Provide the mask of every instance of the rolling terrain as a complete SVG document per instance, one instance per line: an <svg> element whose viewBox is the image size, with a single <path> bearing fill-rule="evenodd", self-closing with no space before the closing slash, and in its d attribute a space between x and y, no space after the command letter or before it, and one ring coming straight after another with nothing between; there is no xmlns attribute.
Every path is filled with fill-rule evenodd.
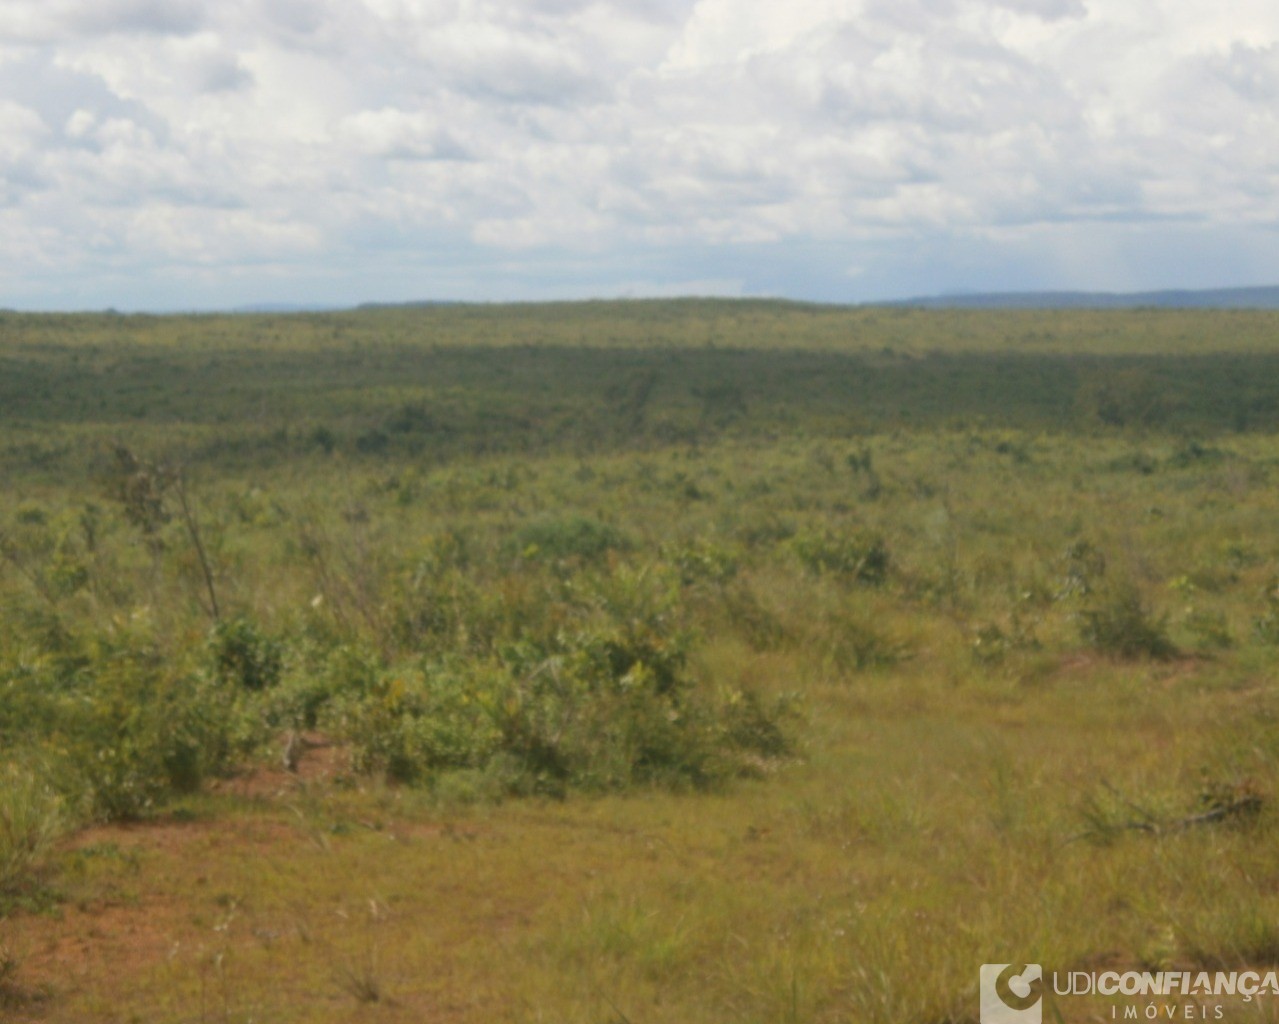
<svg viewBox="0 0 1279 1024"><path fill-rule="evenodd" d="M0 314L0 1015L19 1022L193 1021L976 1022L978 966L1026 960L1051 970L1262 970L1279 964L1276 786L1279 781L1279 313L1255 310L939 310L691 300L186 316ZM1138 1000L1047 996L1045 1020L1104 1021ZM1225 1020L1279 1020L1266 1000L1224 999Z"/></svg>

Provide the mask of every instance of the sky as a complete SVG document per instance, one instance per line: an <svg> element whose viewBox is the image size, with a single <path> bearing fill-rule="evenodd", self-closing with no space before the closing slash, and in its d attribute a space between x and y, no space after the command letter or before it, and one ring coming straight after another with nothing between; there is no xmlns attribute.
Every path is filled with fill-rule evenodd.
<svg viewBox="0 0 1279 1024"><path fill-rule="evenodd" d="M1279 5L1272 0L414 0L0 0L0 308L197 310L269 303L348 305L366 301L511 300L699 294L858 302L949 292L1053 289L1130 290L1279 283Z"/></svg>

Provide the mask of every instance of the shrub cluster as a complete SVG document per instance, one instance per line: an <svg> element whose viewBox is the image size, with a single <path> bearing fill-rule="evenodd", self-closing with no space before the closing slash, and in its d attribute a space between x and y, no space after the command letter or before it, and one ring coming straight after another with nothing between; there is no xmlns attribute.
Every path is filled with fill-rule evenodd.
<svg viewBox="0 0 1279 1024"><path fill-rule="evenodd" d="M1098 596L1079 612L1079 625L1081 637L1087 644L1102 653L1122 658L1140 658L1167 659L1176 655L1177 650L1168 635L1166 618L1155 618L1146 607L1137 588L1130 584L1121 584Z"/></svg>
<svg viewBox="0 0 1279 1024"><path fill-rule="evenodd" d="M888 548L881 537L867 533L841 533L827 530L798 533L789 543L796 557L807 570L816 574L832 574L867 584L876 585L883 583L889 574L890 562Z"/></svg>
<svg viewBox="0 0 1279 1024"><path fill-rule="evenodd" d="M363 621L330 615L322 601L270 628L243 609L183 638L164 635L149 612L98 621L68 617L41 603L29 602L8 622L13 647L39 652L6 666L0 708L0 748L36 764L69 817L128 819L148 814L176 794L192 791L288 729L321 728L351 746L356 768L410 783L432 784L450 772L480 773L492 793L564 793L570 789L615 790L637 785L703 787L757 768L787 751L784 708L731 686L711 686L689 668L693 640L684 598L705 585L719 587L737 571L733 556L712 544L691 544L672 559L640 567L618 555L625 538L594 520L543 521L514 535L514 543L477 555L466 535L450 531L434 536L363 598Z"/></svg>
<svg viewBox="0 0 1279 1024"><path fill-rule="evenodd" d="M560 593L554 615L525 616L519 613L528 596L513 588L503 614L478 616L491 624L479 657L464 657L462 650L429 655L379 671L368 689L336 695L324 718L354 745L359 765L404 781L421 781L453 768L487 772L501 788L515 792L562 793L572 787L607 791L640 784L706 787L787 751L783 709L737 689L714 690L692 678L688 670L689 635L680 622L679 592L664 576L625 568L575 577Z"/></svg>

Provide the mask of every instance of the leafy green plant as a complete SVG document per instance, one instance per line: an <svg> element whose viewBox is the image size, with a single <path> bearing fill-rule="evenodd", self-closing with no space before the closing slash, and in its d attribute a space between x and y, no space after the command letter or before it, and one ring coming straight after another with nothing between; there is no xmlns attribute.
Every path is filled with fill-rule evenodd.
<svg viewBox="0 0 1279 1024"><path fill-rule="evenodd" d="M699 584L722 585L735 578L741 566L741 554L725 546L706 539L700 539L690 543L673 547L666 554L677 569L682 585L691 587Z"/></svg>
<svg viewBox="0 0 1279 1024"><path fill-rule="evenodd" d="M173 794L195 790L208 774L222 771L239 751L236 694L198 674L171 663L144 627L100 632L68 640L80 655L33 665L28 672L9 676L4 712L0 714L0 740L43 738L49 784L83 814L104 819L134 818L148 813Z"/></svg>
<svg viewBox="0 0 1279 1024"><path fill-rule="evenodd" d="M0 913L6 901L31 889L47 868L54 843L72 824L62 798L32 770L11 763L0 770Z"/></svg>
<svg viewBox="0 0 1279 1024"><path fill-rule="evenodd" d="M828 622L824 631L829 662L840 671L863 671L887 668L900 662L909 655L909 645L901 640L892 636L872 621L860 616L835 616Z"/></svg>
<svg viewBox="0 0 1279 1024"><path fill-rule="evenodd" d="M1120 584L1101 594L1079 612L1079 631L1082 640L1097 651L1112 656L1130 659L1144 657L1155 659L1167 659L1177 655L1177 650L1167 633L1167 617L1155 618L1145 605L1138 589L1133 584Z"/></svg>
<svg viewBox="0 0 1279 1024"><path fill-rule="evenodd" d="M1235 641L1225 616L1221 611L1199 607L1192 607L1187 610L1183 622L1185 627L1193 636L1196 648L1202 651L1223 651L1233 646Z"/></svg>
<svg viewBox="0 0 1279 1024"><path fill-rule="evenodd" d="M804 567L815 574L829 574L872 585L882 584L886 580L890 566L890 558L887 546L881 537L866 532L842 533L822 529L799 533L789 541L791 549Z"/></svg>
<svg viewBox="0 0 1279 1024"><path fill-rule="evenodd" d="M239 617L217 623L211 632L209 644L216 673L223 682L250 691L259 691L276 685L280 680L283 663L283 648L280 642L267 636L250 619Z"/></svg>
<svg viewBox="0 0 1279 1024"><path fill-rule="evenodd" d="M172 795L196 790L208 775L226 769L237 750L231 710L220 693L211 690L197 696L198 683L190 679L178 681L176 691L168 682L104 694L88 711L75 742L68 749L68 767L81 789L89 795L92 814L106 820L130 820L155 812Z"/></svg>
<svg viewBox="0 0 1279 1024"><path fill-rule="evenodd" d="M1094 544L1086 540L1079 540L1067 547L1060 558L1061 580L1058 596L1062 598L1075 597L1086 597L1092 594L1106 575L1107 561L1104 553Z"/></svg>
<svg viewBox="0 0 1279 1024"><path fill-rule="evenodd" d="M974 660L981 664L990 665L1002 662L1013 647L1012 640L997 623L987 623L974 630L970 640L970 649Z"/></svg>
<svg viewBox="0 0 1279 1024"><path fill-rule="evenodd" d="M584 516L570 516L535 520L519 528L507 542L507 550L526 559L576 559L584 561L598 560L610 551L625 550L631 546L629 541L615 526Z"/></svg>
<svg viewBox="0 0 1279 1024"><path fill-rule="evenodd" d="M678 587L670 574L620 567L610 573L572 580L562 626L553 630L530 629L495 646L482 661L463 652L383 669L367 692L335 697L323 717L354 744L358 768L381 771L402 782L429 782L450 771L485 772L507 791L562 794L570 789L612 790L639 784L705 786L746 769L747 757L773 757L786 744L779 711L742 692L718 695L686 672L690 637L682 627Z"/></svg>
<svg viewBox="0 0 1279 1024"><path fill-rule="evenodd" d="M1263 591L1263 610L1254 620L1254 633L1261 642L1270 645L1279 645L1279 576L1269 581Z"/></svg>
<svg viewBox="0 0 1279 1024"><path fill-rule="evenodd" d="M365 693L336 696L321 721L353 743L357 770L384 772L389 778L403 782L424 781L443 769L481 767L498 749L501 735L493 720L494 702L502 698L500 681L455 665L437 664L415 669L409 666L384 672Z"/></svg>

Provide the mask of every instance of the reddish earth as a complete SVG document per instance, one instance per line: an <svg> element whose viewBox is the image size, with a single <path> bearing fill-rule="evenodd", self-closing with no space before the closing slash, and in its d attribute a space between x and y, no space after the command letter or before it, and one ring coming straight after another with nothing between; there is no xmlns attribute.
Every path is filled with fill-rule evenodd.
<svg viewBox="0 0 1279 1024"><path fill-rule="evenodd" d="M475 956L476 943L489 948L530 926L530 897L525 893L482 892L490 861L477 872L476 841L493 837L471 825L389 819L384 807L367 822L350 816L351 807L330 784L351 773L349 750L309 733L294 771L272 766L255 768L213 787L246 802L241 809L218 817L95 826L80 831L68 844L57 882L59 900L44 912L20 912L0 922L0 1022L7 1024L82 1024L130 1021L356 1020L374 1011L378 1021L492 1020L500 1016L491 982L475 987L485 961ZM382 949L376 980L385 987L373 1000L361 988L366 951L376 945ZM228 975L232 1012L216 1000ZM488 844L485 855L508 856L509 843ZM7 949L16 967L6 977L3 957ZM457 896L447 919L438 915Z"/></svg>
<svg viewBox="0 0 1279 1024"><path fill-rule="evenodd" d="M321 733L304 732L298 734L294 771L284 768L284 752L288 742L288 736L281 736L276 748L281 752L277 767L260 766L229 779L214 784L213 788L245 797L284 797L305 784L329 782L350 775L352 767L349 747L331 741Z"/></svg>

